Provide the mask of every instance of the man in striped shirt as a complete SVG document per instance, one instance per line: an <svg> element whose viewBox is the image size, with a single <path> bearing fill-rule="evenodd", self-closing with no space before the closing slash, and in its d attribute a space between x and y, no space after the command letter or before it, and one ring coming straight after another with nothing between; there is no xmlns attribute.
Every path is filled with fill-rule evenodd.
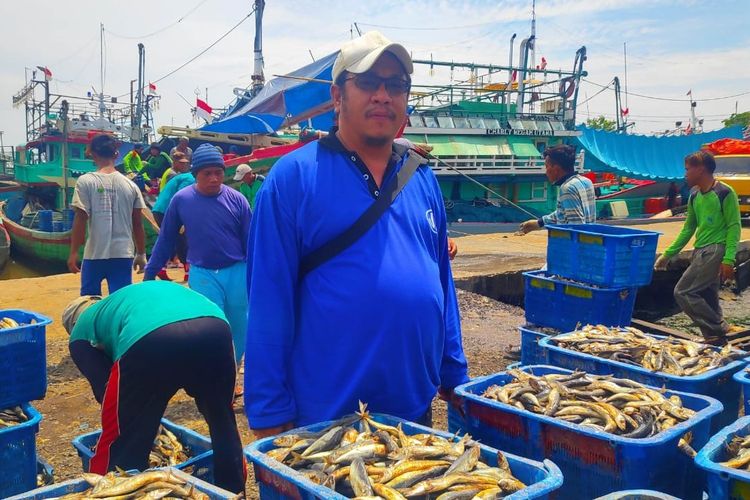
<svg viewBox="0 0 750 500"><path fill-rule="evenodd" d="M543 228L546 224L582 224L595 222L596 216L595 195L593 183L589 179L575 173L575 149L567 145L560 145L546 149L543 154L545 161L546 175L549 181L560 188L557 200L557 207L555 211L540 218L528 220L520 225L520 232L524 234Z"/></svg>

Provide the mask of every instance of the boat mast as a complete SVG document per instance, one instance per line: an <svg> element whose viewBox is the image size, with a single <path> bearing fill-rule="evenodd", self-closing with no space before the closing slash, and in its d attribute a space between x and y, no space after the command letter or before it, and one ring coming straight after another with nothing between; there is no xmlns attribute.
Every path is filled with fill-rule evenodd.
<svg viewBox="0 0 750 500"><path fill-rule="evenodd" d="M138 89L137 93L135 117L131 134L131 138L135 141L143 141L144 137L141 126L143 113L143 91L145 84L144 78L145 64L145 48L143 44L139 42L138 47L139 58L138 75Z"/></svg>
<svg viewBox="0 0 750 500"><path fill-rule="evenodd" d="M104 118L105 105L104 104L104 74L105 70L104 47L104 27L103 23L100 23L100 82L99 103L99 117Z"/></svg>
<svg viewBox="0 0 750 500"><path fill-rule="evenodd" d="M61 162L63 177L63 191L62 189L63 204L64 208L68 208L68 130L68 111L69 105L67 101L63 100L61 104L61 117L63 122L62 127L62 137Z"/></svg>
<svg viewBox="0 0 750 500"><path fill-rule="evenodd" d="M251 96L257 95L263 87L265 81L263 71L264 64L262 50L262 27L263 15L265 4L265 0L255 0L255 28L254 51L254 70L251 79L252 83Z"/></svg>

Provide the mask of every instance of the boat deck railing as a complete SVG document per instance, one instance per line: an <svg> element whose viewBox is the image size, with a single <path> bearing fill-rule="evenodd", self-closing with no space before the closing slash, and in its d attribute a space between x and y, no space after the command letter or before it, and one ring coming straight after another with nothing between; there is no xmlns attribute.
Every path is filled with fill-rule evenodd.
<svg viewBox="0 0 750 500"><path fill-rule="evenodd" d="M437 159L430 159L429 163L434 173L439 176L451 176L460 175L456 170L468 175L545 175L545 160L541 158L528 158L487 156L477 157L456 157L442 156ZM584 155L578 155L575 166L577 172L584 172Z"/></svg>

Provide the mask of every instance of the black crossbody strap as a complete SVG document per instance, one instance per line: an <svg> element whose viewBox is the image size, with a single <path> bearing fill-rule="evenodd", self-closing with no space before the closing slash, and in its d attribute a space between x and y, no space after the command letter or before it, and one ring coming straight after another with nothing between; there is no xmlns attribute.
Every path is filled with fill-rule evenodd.
<svg viewBox="0 0 750 500"><path fill-rule="evenodd" d="M409 149L408 157L397 174L380 195L350 227L301 259L298 275L300 281L310 272L348 248L364 235L374 225L390 206L421 164L426 163L426 159L414 151Z"/></svg>

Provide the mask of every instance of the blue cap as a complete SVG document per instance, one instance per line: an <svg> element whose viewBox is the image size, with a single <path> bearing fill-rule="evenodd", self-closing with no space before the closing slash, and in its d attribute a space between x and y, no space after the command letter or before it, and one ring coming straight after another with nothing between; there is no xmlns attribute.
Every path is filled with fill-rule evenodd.
<svg viewBox="0 0 750 500"><path fill-rule="evenodd" d="M225 165L222 154L211 144L206 143L201 145L193 152L192 159L191 172L195 173L203 168L210 167L218 167L225 168Z"/></svg>

